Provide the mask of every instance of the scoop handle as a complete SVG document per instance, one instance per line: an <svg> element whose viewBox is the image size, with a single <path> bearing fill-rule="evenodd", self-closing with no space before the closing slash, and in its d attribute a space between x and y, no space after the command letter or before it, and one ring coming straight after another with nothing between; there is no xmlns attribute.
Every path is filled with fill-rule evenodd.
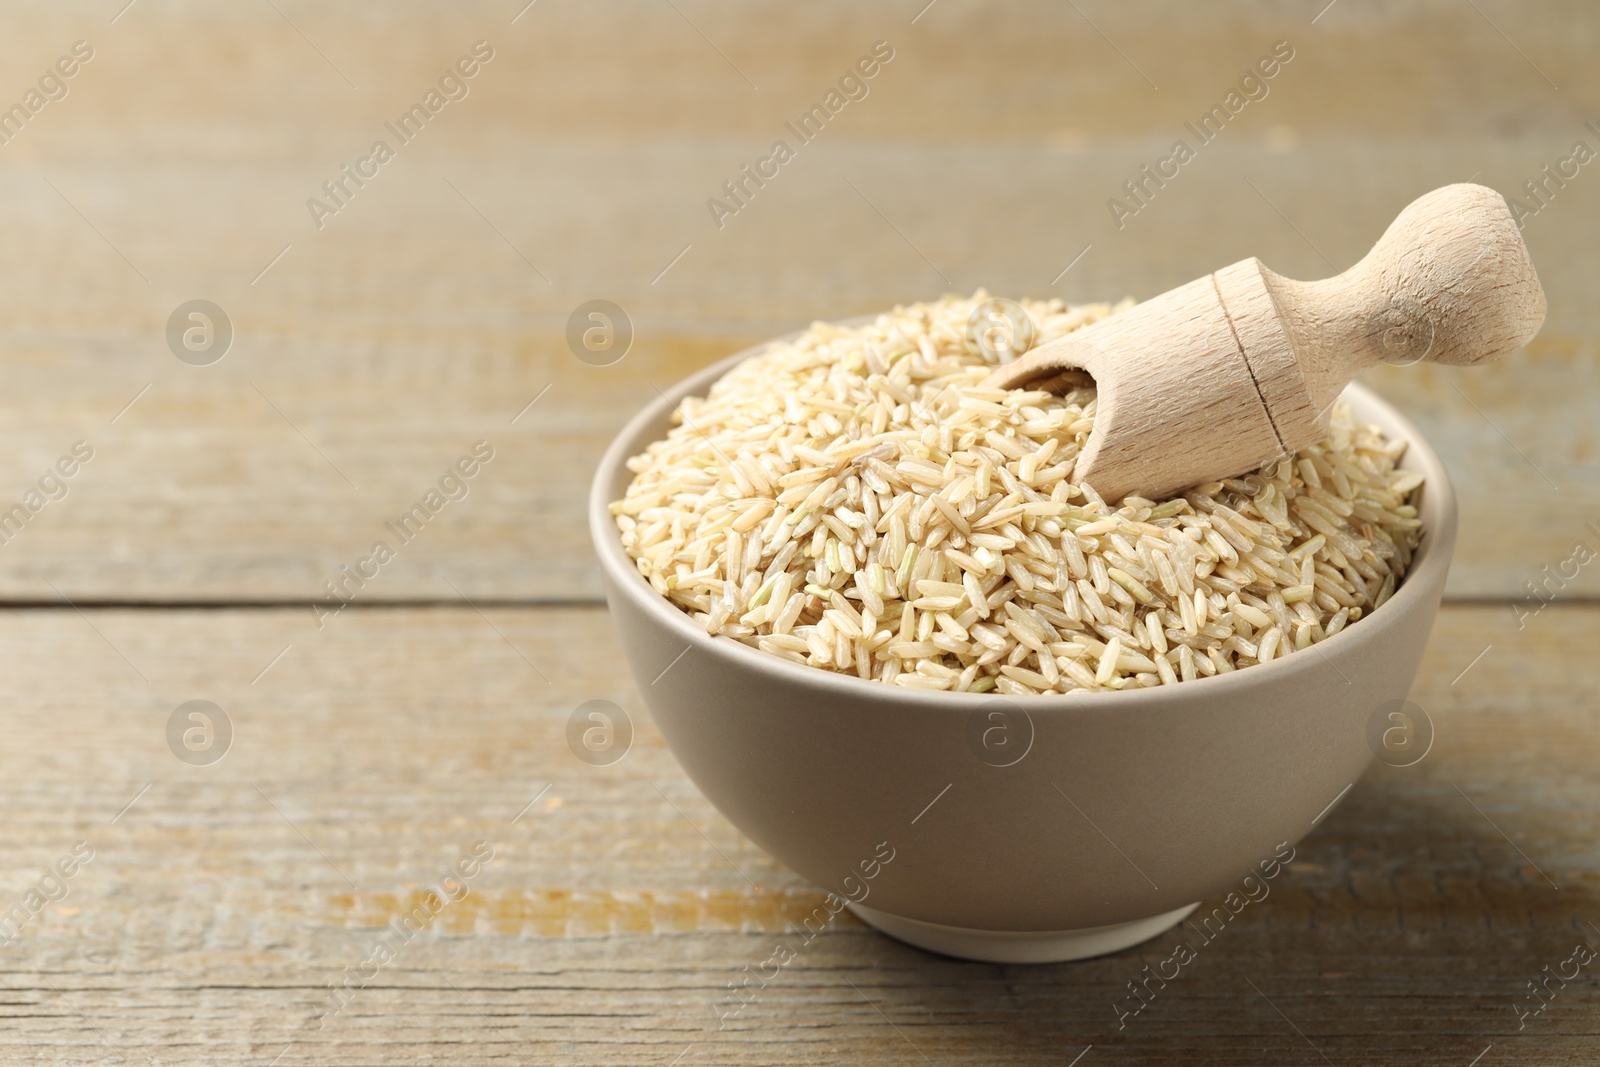
<svg viewBox="0 0 1600 1067"><path fill-rule="evenodd" d="M1546 314L1546 300L1525 244L1505 199L1491 188L1472 184L1454 184L1430 191L1404 208L1364 258L1340 275L1313 283L1296 281L1262 271L1292 341L1313 399L1331 400L1359 369L1380 362L1407 364L1423 360L1450 365L1473 365L1495 360L1524 346L1537 332Z"/></svg>

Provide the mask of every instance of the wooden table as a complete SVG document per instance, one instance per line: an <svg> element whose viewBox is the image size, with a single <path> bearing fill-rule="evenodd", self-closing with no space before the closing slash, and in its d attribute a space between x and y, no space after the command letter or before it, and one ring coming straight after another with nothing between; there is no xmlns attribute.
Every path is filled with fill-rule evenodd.
<svg viewBox="0 0 1600 1067"><path fill-rule="evenodd" d="M1518 6L1502 0L1194 5L923 2L872 5L672 2L323 5L100 1L10 6L0 20L0 101L21 100L79 40L93 50L0 145L0 510L25 507L1 543L1 909L21 930L0 947L0 1059L7 1063L1114 1064L1591 1064L1600 1058L1600 963L1588 965L1518 1026L1528 984L1600 940L1596 566L1586 566L1519 626L1524 584L1600 538L1600 357L1600 166L1569 164L1539 204L1520 189L1600 137L1600 17L1579 0ZM1448 597L1413 695L1437 731L1427 759L1406 769L1377 765L1309 836L1276 886L1121 1030L1113 1004L1174 939L1071 966L994 967L927 956L840 916L750 1007L718 1028L722 997L822 895L743 840L688 783L622 672L580 516L585 483L609 435L658 389L733 348L805 324L956 290L1087 300L1153 293L1251 253L1293 276L1320 277L1356 260L1397 209L1428 187L1472 178L1525 200L1527 238L1551 300L1545 333L1511 362L1465 372L1421 366L1370 375L1444 451L1463 498L1462 534ZM319 619L312 602L478 440L495 458L339 615ZM867 87L719 228L706 205L881 39L895 50ZM1107 204L1283 39L1295 57L1119 229ZM599 297L623 306L636 333L627 358L602 368L575 359L564 337L572 309ZM620 763L586 766L565 744L568 715L591 698L626 708L636 734ZM455 901L379 968L373 946L481 841L494 852ZM222 708L233 733L223 760L177 759L168 722L191 699ZM479 40L494 51L406 144L385 131ZM166 333L175 308L199 298L223 309L233 342L176 359ZM307 205L346 165L370 168L319 220ZM67 479L44 478L78 441L93 452ZM394 159L361 165L377 138L394 139ZM335 984L362 986L325 1019Z"/></svg>

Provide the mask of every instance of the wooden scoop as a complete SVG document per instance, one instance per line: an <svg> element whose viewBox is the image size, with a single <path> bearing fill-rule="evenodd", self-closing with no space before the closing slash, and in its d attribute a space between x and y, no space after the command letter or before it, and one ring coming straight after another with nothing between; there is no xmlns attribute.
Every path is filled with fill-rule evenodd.
<svg viewBox="0 0 1600 1067"><path fill-rule="evenodd" d="M1357 371L1379 362L1472 365L1499 358L1527 344L1543 322L1547 304L1521 235L1502 195L1481 185L1455 184L1432 191L1407 206L1365 257L1341 275L1307 283L1277 275L1255 258L1245 259L1026 353L988 376L990 387L1015 388L1087 371L1098 391L1096 421L1072 477L1091 486L1109 503L1133 494L1157 501L1195 484L1243 474L1327 436L1333 402Z"/></svg>

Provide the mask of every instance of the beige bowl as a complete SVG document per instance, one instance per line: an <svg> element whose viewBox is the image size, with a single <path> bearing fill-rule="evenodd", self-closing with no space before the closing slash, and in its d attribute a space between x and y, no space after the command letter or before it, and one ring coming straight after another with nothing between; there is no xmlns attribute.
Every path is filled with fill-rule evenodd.
<svg viewBox="0 0 1600 1067"><path fill-rule="evenodd" d="M1402 465L1427 477L1419 503L1425 534L1405 582L1384 606L1315 647L1269 663L1173 686L1116 693L1023 697L912 691L788 662L729 639L711 637L648 585L625 554L608 507L631 479L624 462L667 433L670 411L683 396L700 394L753 348L683 380L631 421L608 448L594 480L588 513L607 598L640 693L682 766L711 802L750 839L807 878L839 895L865 921L901 940L944 954L1000 962L1040 962L1088 957L1134 945L1178 923L1201 901L1270 866L1279 847L1299 841L1363 772L1377 751L1368 737L1411 686L1437 612L1456 535L1456 502L1443 465L1415 428L1369 389L1353 384L1345 393L1360 418L1410 442Z"/></svg>

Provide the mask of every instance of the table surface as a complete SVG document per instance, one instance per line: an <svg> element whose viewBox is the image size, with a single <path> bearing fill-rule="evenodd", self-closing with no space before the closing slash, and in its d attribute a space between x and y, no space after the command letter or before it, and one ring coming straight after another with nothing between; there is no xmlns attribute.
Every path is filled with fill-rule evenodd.
<svg viewBox="0 0 1600 1067"><path fill-rule="evenodd" d="M1591 966L1535 1003L1526 988L1600 940L1596 567L1558 578L1536 616L1525 583L1559 571L1579 541L1600 547L1600 303L1600 181L1574 146L1600 147L1600 15L1578 0L1521 6L1505 0L1069 4L632 2L315 5L39 0L0 15L0 102L22 101L25 119L0 146L0 512L20 503L24 520L1 530L0 904L22 927L0 950L0 1061L8 1063L1114 1064L1590 1064L1600 1058L1600 969ZM843 914L737 1017L717 1022L726 989L823 895L742 838L684 777L624 674L580 516L586 482L606 441L659 388L738 347L806 324L960 290L1087 300L1150 295L1248 254L1307 279L1350 265L1405 203L1433 186L1471 178L1523 200L1526 236L1551 301L1546 329L1525 352L1490 368L1386 367L1365 377L1440 446L1462 497L1462 533L1444 607L1411 698L1432 720L1434 746L1414 767L1375 766L1305 840L1265 904L1250 909L1121 1029L1114 1005L1174 936L1092 962L1026 967L957 962L903 947ZM706 205L881 39L895 51L867 88L719 227ZM495 455L457 500L331 619L311 606L476 441ZM1282 40L1293 58L1120 227L1107 206ZM329 990L479 841L494 855L428 928L327 1018ZM625 359L600 368L574 358L564 336L573 308L599 297L623 307L636 335ZM624 707L636 733L621 762L591 768L566 748L567 717L592 698ZM203 366L173 358L168 319L194 298L220 305L234 335L224 357ZM232 725L225 759L190 765L169 749L168 720L187 700L213 701ZM386 131L480 40L493 56L405 143ZM318 219L306 204L383 137L395 155ZM93 57L49 75L79 40Z"/></svg>

